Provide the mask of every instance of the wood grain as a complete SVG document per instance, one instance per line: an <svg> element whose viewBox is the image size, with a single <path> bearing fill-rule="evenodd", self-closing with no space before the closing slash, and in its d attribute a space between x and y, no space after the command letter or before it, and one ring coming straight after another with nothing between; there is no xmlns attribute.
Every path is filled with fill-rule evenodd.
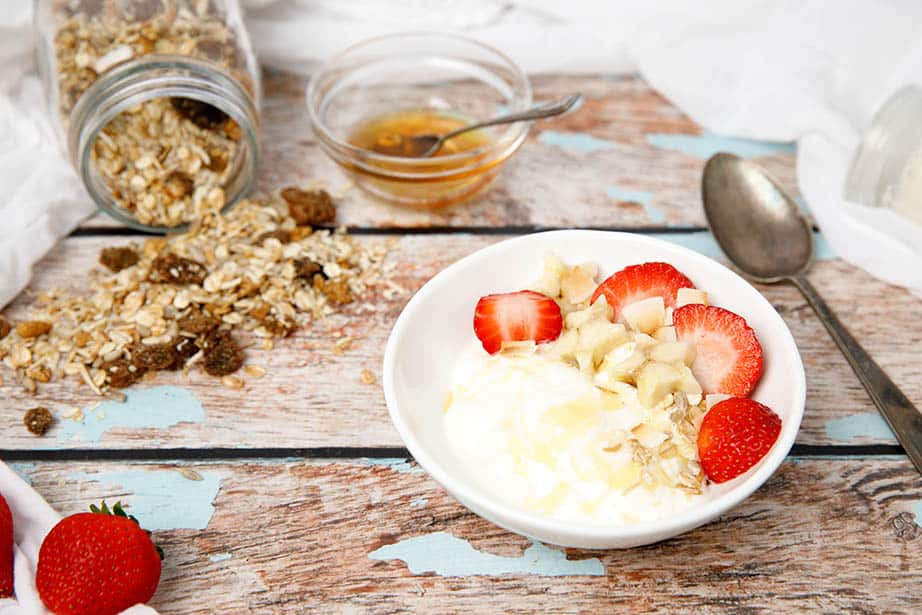
<svg viewBox="0 0 922 615"><path fill-rule="evenodd" d="M396 282L407 291L390 301L374 297L375 311L332 318L279 343L273 352L249 349L247 362L264 366L269 374L260 380L248 379L242 392L222 387L217 380L195 371L186 380L180 374L162 374L148 384L174 384L187 388L202 402L206 415L205 422L183 423L163 430L117 428L105 434L96 446L119 448L196 447L357 447L402 446L389 421L379 384L362 384L359 373L367 367L379 377L386 336L408 297L435 273L453 261L504 237L436 234L399 237L391 257L398 265ZM880 364L915 402L922 406L922 363L920 356L922 305L910 294L880 282L841 261L819 261L810 277L833 307ZM790 285L760 287L791 328L803 356L808 376L807 410L798 440L799 444L855 444L894 443L890 437L858 434L854 438L836 439L827 435L827 421L875 411L860 385L800 294ZM14 385L11 371L0 365L5 384L0 389L4 411L0 416L0 428L4 429L3 448L28 449L35 447L87 447L95 444L77 440L58 441L55 429L41 441L27 433L20 423L23 410L41 404L59 412L90 404L95 398L87 388L72 380L43 386L33 398ZM81 237L66 241L38 266L33 285L35 291L55 286L78 286L85 272L93 266L101 246L117 245L130 239ZM336 332L356 338L352 347L341 356L332 349ZM12 318L24 315L25 295L6 312ZM363 237L363 242L390 241L389 237Z"/></svg>
<svg viewBox="0 0 922 615"><path fill-rule="evenodd" d="M598 558L604 567L604 576L477 575L448 577L429 572L412 573L402 560L375 561L367 555L384 544L445 531L479 551L507 557L521 557L529 541L501 529L465 510L423 473L351 462L220 463L193 465L92 464L43 464L30 470L33 486L64 514L76 512L105 496L129 501L142 495L106 482L111 472L173 473L183 468L222 475L215 512L206 529L157 531L153 536L166 552L163 580L152 604L165 615L204 613L359 613L384 614L411 612L576 613L629 612L708 613L810 612L911 613L922 609L917 590L922 577L918 554L922 531L911 511L922 503L922 480L905 459L886 457L876 459L810 458L789 460L756 494L716 522L657 545L625 551L566 550L569 560ZM74 473L87 473L98 481L73 482ZM460 556L455 550L429 554L447 560Z"/></svg>
<svg viewBox="0 0 922 615"><path fill-rule="evenodd" d="M698 186L705 159L650 144L646 139L650 134L700 135L701 129L638 77L537 77L533 80L536 98L546 99L581 90L588 99L580 109L563 119L538 121L525 144L509 164L492 190L475 202L435 212L404 209L377 202L360 191L320 149L312 133L304 101L305 79L300 76L270 72L266 75L262 141L263 149L256 190L271 191L290 185L319 182L338 195L340 223L356 227L397 227L594 226L627 228L704 225ZM796 193L794 157L788 152L758 158L790 192ZM604 150L586 151L545 142L539 137L544 130L587 136L603 141ZM608 187L652 193L648 207L635 201L608 196ZM84 227L115 227L119 224L102 214L89 220Z"/></svg>

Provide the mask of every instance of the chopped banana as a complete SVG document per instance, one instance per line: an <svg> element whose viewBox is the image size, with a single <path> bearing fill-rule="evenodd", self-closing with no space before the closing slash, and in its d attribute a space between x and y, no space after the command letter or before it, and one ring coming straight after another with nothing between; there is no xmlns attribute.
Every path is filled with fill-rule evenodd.
<svg viewBox="0 0 922 615"><path fill-rule="evenodd" d="M679 387L683 376L675 366L664 363L651 362L644 365L637 375L638 400L646 407L651 408L655 406Z"/></svg>
<svg viewBox="0 0 922 615"><path fill-rule="evenodd" d="M708 306L707 292L694 288L681 288L677 291L676 300L676 307L681 307L690 304L702 304Z"/></svg>
<svg viewBox="0 0 922 615"><path fill-rule="evenodd" d="M598 365L612 349L630 340L630 336L626 329L623 325L610 322L606 320L593 320L586 323L579 328L579 340L578 349L591 351L594 365Z"/></svg>
<svg viewBox="0 0 922 615"><path fill-rule="evenodd" d="M541 277L530 289L544 294L553 298L557 298L560 294L560 279L562 275L567 268L559 258L552 254L546 254L544 261L544 265Z"/></svg>
<svg viewBox="0 0 922 615"><path fill-rule="evenodd" d="M580 304L590 299L597 285L594 279L579 267L566 268L559 279L560 292L563 298L575 304Z"/></svg>
<svg viewBox="0 0 922 615"><path fill-rule="evenodd" d="M603 379L607 380L632 383L635 379L635 374L647 360L645 354L636 342L627 342L611 350L604 358L599 368L599 373L603 375Z"/></svg>
<svg viewBox="0 0 922 615"><path fill-rule="evenodd" d="M695 347L688 343L683 341L677 341L673 342L662 342L650 348L647 354L651 360L666 363L683 363L690 366L693 362L695 358Z"/></svg>
<svg viewBox="0 0 922 615"><path fill-rule="evenodd" d="M664 302L662 297L651 297L624 306L621 310L621 316L633 330L645 333L652 333L663 326L665 317L665 309Z"/></svg>
<svg viewBox="0 0 922 615"><path fill-rule="evenodd" d="M653 334L654 339L658 341L665 342L675 342L677 339L674 327L669 325L658 328Z"/></svg>
<svg viewBox="0 0 922 615"><path fill-rule="evenodd" d="M597 320L612 321L613 311L609 306L606 299L603 295L590 306L586 309L569 312L565 318L565 324L568 329L572 329L580 327L591 321Z"/></svg>

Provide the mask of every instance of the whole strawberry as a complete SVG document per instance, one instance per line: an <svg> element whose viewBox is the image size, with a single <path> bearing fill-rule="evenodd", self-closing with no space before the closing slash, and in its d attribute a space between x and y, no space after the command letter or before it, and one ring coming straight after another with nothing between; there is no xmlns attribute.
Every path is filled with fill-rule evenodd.
<svg viewBox="0 0 922 615"><path fill-rule="evenodd" d="M0 494L0 598L8 597L13 594L13 523L11 511L5 499Z"/></svg>
<svg viewBox="0 0 922 615"><path fill-rule="evenodd" d="M128 516L118 502L110 511L104 501L101 507L91 506L93 512L76 514L63 519L47 535L40 549L36 577L36 583L39 594L46 607L56 615L114 615L136 604L147 602L156 590L161 574L161 553L134 517Z"/></svg>

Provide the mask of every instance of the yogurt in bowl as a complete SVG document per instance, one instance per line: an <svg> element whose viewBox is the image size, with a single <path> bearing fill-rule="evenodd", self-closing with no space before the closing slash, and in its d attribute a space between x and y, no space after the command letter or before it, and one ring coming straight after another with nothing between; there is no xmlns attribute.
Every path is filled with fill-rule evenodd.
<svg viewBox="0 0 922 615"><path fill-rule="evenodd" d="M749 495L777 468L793 442L802 415L805 385L802 366L790 333L770 305L749 284L716 262L672 244L640 236L596 231L556 231L505 241L466 258L437 275L411 300L392 332L385 355L384 388L391 417L416 460L459 501L493 522L524 535L560 545L593 548L628 547L662 540L711 520ZM709 294L684 290L678 303L675 288L664 293L666 300L627 294L607 282L597 291L598 280L640 262L670 262ZM761 421L757 435L767 441L755 458L746 450L729 455L725 435L754 417ZM726 325L728 310L746 315L747 325ZM717 420L754 410L743 422ZM706 393L723 390L740 401L726 400ZM698 442L703 433L708 448L699 460ZM543 268L541 254L560 255ZM703 306L708 299L727 310ZM708 336L716 321L719 336ZM530 291L508 293L530 285Z"/></svg>

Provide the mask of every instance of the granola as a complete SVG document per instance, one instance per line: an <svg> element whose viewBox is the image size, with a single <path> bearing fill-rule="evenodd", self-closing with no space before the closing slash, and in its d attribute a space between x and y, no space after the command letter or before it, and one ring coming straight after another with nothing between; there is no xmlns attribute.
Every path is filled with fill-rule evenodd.
<svg viewBox="0 0 922 615"><path fill-rule="evenodd" d="M41 436L45 434L53 422L53 417L51 413L47 408L41 407L37 407L29 410L24 414L23 422L29 432L37 436Z"/></svg>
<svg viewBox="0 0 922 615"><path fill-rule="evenodd" d="M107 185L116 204L145 225L171 227L197 220L207 213L221 210L227 202L224 189L234 165L242 129L224 112L204 102L186 98L156 98L122 112L100 132L93 146L93 163ZM203 60L228 73L253 96L255 87L247 65L247 55L221 7L207 0L164 0L146 3L125 3L111 0L84 4L76 13L62 8L62 19L57 24L53 43L57 86L57 101L63 125L67 127L72 109L87 89L101 76L120 64L151 54L168 54Z"/></svg>
<svg viewBox="0 0 922 615"><path fill-rule="evenodd" d="M243 339L261 338L263 348L272 349L272 338L281 338L318 319L341 312L346 294L353 301L381 283L383 293L393 292L384 282L386 243L363 246L342 231L310 231L296 225L277 197L245 200L227 216L209 215L182 234L147 239L142 245L127 246L140 256L138 262L117 272L99 269L91 271L84 295L57 289L39 295L30 307L32 320L20 323L0 343L0 357L5 365L15 371L21 384L32 391L43 379L70 377L82 382L101 395L112 395L111 389L123 388L156 371L197 368L216 376L228 375L243 367ZM46 322L51 330L29 338L16 331L21 324ZM317 272L310 280L298 275L301 262L313 263L330 276L329 281ZM284 244L275 237L256 239L279 230L288 231L293 240ZM315 288L317 278L334 286Z"/></svg>

